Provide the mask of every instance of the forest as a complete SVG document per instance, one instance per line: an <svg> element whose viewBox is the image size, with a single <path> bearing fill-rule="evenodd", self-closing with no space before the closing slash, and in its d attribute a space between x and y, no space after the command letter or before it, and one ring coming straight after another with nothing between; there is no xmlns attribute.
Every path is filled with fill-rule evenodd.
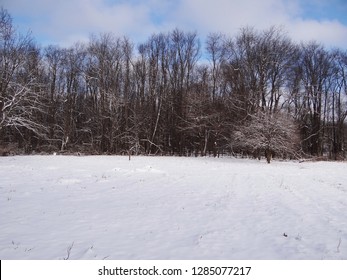
<svg viewBox="0 0 347 280"><path fill-rule="evenodd" d="M270 162L272 157L290 159L306 157L342 160L346 157L347 122L347 50L327 48L318 42L295 43L282 28L274 26L264 30L248 27L241 28L236 36L231 37L220 33L210 33L202 43L196 32L189 32L176 29L165 33L153 34L144 42L135 44L127 37L118 37L109 33L91 35L88 42L77 42L69 48L53 45L42 47L37 44L31 33L21 34L15 28L10 14L3 7L0 11L0 155L43 153L118 154L141 155L218 156L225 154L264 157Z"/></svg>

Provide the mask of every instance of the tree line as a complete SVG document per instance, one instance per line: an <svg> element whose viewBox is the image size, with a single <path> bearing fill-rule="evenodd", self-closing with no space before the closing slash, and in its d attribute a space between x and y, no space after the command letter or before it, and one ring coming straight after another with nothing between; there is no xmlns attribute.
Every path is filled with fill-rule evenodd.
<svg viewBox="0 0 347 280"><path fill-rule="evenodd" d="M186 32L176 29L166 33L153 34L145 42L135 45L128 37L117 37L112 34L92 35L87 43L77 43L67 48L51 45L43 48L38 46L30 34L19 34L13 25L11 15L4 9L0 10L0 147L5 151L16 150L24 153L64 151L71 152L121 154L196 155L243 154L259 156L288 158L303 156L325 156L331 159L341 159L345 158L347 102L347 51L339 49L328 49L316 42L295 44L281 28L273 27L260 31L249 27L240 29L239 33L232 37L217 33L209 34L202 45L196 32Z"/></svg>

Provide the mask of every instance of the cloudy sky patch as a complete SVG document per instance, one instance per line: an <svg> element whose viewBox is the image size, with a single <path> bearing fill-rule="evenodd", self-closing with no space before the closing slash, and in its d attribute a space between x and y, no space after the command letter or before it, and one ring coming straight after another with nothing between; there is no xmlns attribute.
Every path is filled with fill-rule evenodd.
<svg viewBox="0 0 347 280"><path fill-rule="evenodd" d="M328 47L334 46L347 49L347 1L343 0L206 0L98 0L2 0L2 6L9 11L13 18L15 26L22 32L31 31L38 42L43 45L56 44L67 46L77 41L87 41L91 33L111 32L118 36L128 36L135 42L141 42L147 39L152 33L165 32L177 27L186 31L197 31L200 37L204 38L209 32L220 32L230 35L235 35L241 27L252 26L258 29L265 29L273 25L283 26L295 41L306 41L315 40L322 43Z"/></svg>

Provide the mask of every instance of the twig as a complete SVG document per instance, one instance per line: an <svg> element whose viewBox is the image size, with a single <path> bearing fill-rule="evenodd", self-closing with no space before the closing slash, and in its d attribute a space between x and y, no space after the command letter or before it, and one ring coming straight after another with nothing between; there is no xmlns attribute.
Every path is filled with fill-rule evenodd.
<svg viewBox="0 0 347 280"><path fill-rule="evenodd" d="M340 247L341 243L342 243L342 239L340 237L339 242L340 243L338 243L336 252L339 253L340 253L340 249L339 251Z"/></svg>
<svg viewBox="0 0 347 280"><path fill-rule="evenodd" d="M74 245L74 242L72 242L72 243L67 249L67 257L63 259L65 260L68 260L70 258L70 254L72 249Z"/></svg>

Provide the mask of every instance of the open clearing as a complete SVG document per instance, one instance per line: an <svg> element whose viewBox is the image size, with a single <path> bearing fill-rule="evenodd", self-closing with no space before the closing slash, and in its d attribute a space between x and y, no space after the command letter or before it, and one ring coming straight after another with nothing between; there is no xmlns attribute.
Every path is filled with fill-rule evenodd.
<svg viewBox="0 0 347 280"><path fill-rule="evenodd" d="M347 259L347 164L335 162L273 162L269 165L262 161L228 158L133 157L129 162L128 157L114 156L16 156L14 157L0 157L0 259L206 259Z"/></svg>

